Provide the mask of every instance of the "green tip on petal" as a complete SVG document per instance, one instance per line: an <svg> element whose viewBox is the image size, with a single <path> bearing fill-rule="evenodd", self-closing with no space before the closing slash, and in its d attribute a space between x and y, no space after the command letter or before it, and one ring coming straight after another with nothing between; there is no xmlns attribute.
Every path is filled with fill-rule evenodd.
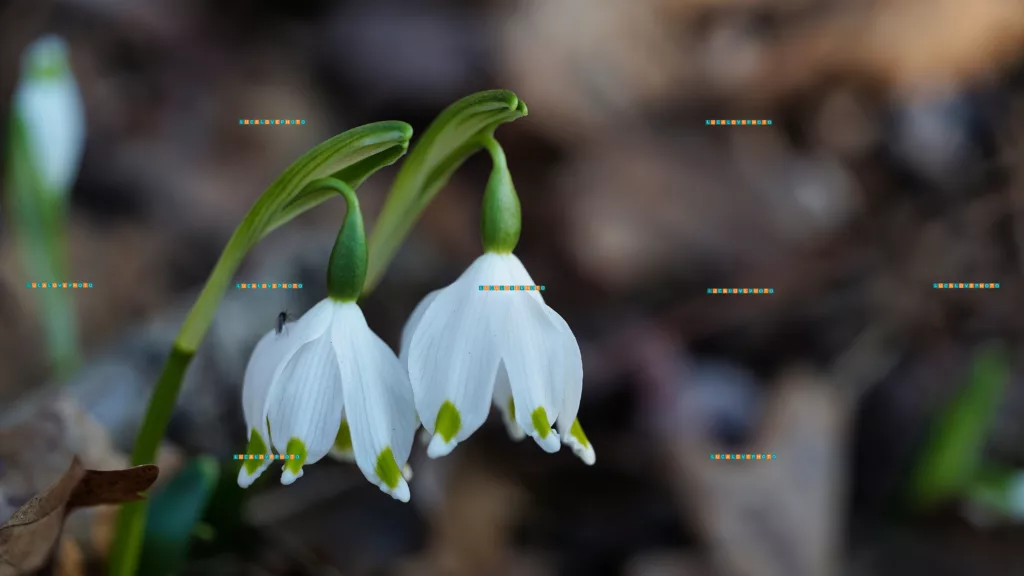
<svg viewBox="0 0 1024 576"><path fill-rule="evenodd" d="M270 453L268 447L257 430L253 429L251 432L246 454L263 455ZM243 465L247 472L251 475L256 474L265 462L262 460L246 460Z"/></svg>
<svg viewBox="0 0 1024 576"><path fill-rule="evenodd" d="M439 409L435 423L435 433L440 434L446 442L450 442L454 438L461 428L461 416L457 408L449 401L445 401Z"/></svg>
<svg viewBox="0 0 1024 576"><path fill-rule="evenodd" d="M385 485L393 490L397 489L402 478L402 473L394 457L390 447L385 447L378 456L374 470L378 476Z"/></svg>
<svg viewBox="0 0 1024 576"><path fill-rule="evenodd" d="M295 459L289 459L285 461L284 469L289 472L297 476L299 473L307 458L307 450L303 442L298 438L291 438L287 444L286 450L289 455L297 455Z"/></svg>
<svg viewBox="0 0 1024 576"><path fill-rule="evenodd" d="M347 421L342 421L333 444L334 450L343 453L352 452L353 450L351 435L349 424Z"/></svg>
<svg viewBox="0 0 1024 576"><path fill-rule="evenodd" d="M510 397L509 399L507 408L510 421L515 422L515 405L514 398Z"/></svg>
<svg viewBox="0 0 1024 576"><path fill-rule="evenodd" d="M570 429L570 435L574 438L583 446L589 448L590 444L588 439L585 433L580 424L578 419L575 419Z"/></svg>
<svg viewBox="0 0 1024 576"><path fill-rule="evenodd" d="M531 421L536 432L542 439L546 438L552 431L551 425L547 416L546 411L543 407L539 407L531 413Z"/></svg>

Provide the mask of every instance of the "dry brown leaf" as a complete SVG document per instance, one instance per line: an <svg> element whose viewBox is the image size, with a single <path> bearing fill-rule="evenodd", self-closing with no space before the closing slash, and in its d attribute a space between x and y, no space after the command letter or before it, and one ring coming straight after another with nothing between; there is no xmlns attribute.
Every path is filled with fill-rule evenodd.
<svg viewBox="0 0 1024 576"><path fill-rule="evenodd" d="M0 528L0 576L24 574L39 570L51 557L61 534L65 518L71 510L80 507L136 501L144 498L140 493L150 487L158 477L158 467L151 465L139 466L124 470L103 472L85 469L76 457L69 468L58 482L42 493L34 497L13 514L10 520Z"/></svg>
<svg viewBox="0 0 1024 576"><path fill-rule="evenodd" d="M778 101L810 87L825 78L841 75L877 82L895 94L915 94L925 90L974 82L1005 70L1024 52L1024 10L1018 0L978 0L969 4L958 0L887 0L879 2L855 2L847 4L822 18L792 29L775 42L763 43L756 39L743 37L724 47L717 61L730 62L752 50L754 64L737 73L736 67L714 68L709 79L721 91L761 101Z"/></svg>
<svg viewBox="0 0 1024 576"><path fill-rule="evenodd" d="M82 549L73 538L66 536L61 538L56 569L56 576L86 576L86 560L85 555Z"/></svg>
<svg viewBox="0 0 1024 576"><path fill-rule="evenodd" d="M737 576L831 576L837 574L840 556L845 443L848 423L847 399L817 377L800 375L784 379L769 408L765 426L754 445L741 451L755 453L775 453L779 460L768 462L737 462L709 461L708 454L725 450L690 439L672 443L672 472L682 490L680 496L698 519L697 525L710 545L717 564L725 573Z"/></svg>

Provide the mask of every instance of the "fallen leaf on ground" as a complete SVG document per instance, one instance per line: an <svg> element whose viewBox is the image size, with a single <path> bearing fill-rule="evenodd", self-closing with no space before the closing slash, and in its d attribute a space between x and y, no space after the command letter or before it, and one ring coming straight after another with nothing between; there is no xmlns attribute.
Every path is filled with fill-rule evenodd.
<svg viewBox="0 0 1024 576"><path fill-rule="evenodd" d="M0 576L12 576L33 572L43 567L51 557L60 537L66 516L75 508L135 501L144 498L140 493L148 488L156 481L159 471L156 466L147 465L116 471L103 471L85 470L76 456L69 468L58 482L42 493L34 497L14 513L10 520L0 528Z"/></svg>
<svg viewBox="0 0 1024 576"><path fill-rule="evenodd" d="M843 515L841 506L845 490L843 462L849 423L849 407L845 399L820 376L801 374L783 378L775 396L770 400L763 429L750 447L736 452L777 453L778 461L734 462L709 461L708 453L726 452L704 439L682 438L667 441L672 458L671 472L681 500L696 514L701 534L710 545L716 566L726 573L739 576L826 576L838 574Z"/></svg>

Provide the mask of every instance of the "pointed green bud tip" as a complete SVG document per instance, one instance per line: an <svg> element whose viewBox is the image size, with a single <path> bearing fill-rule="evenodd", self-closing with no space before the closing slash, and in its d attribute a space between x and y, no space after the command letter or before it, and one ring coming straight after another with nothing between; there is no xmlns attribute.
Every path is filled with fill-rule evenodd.
<svg viewBox="0 0 1024 576"><path fill-rule="evenodd" d="M531 421L536 432L542 439L546 439L552 430L546 411L543 407L539 407L531 413Z"/></svg>
<svg viewBox="0 0 1024 576"><path fill-rule="evenodd" d="M263 439L260 433L255 428L251 432L249 442L246 450L246 454L250 454L262 456L270 452L266 442ZM249 476L255 475L266 465L266 461L261 459L247 460L242 464Z"/></svg>
<svg viewBox="0 0 1024 576"><path fill-rule="evenodd" d="M485 252L498 253L511 253L519 242L521 231L521 207L502 148L493 137L487 137L483 143L491 155L493 167L487 183L482 205L481 224L481 236Z"/></svg>
<svg viewBox="0 0 1024 576"><path fill-rule="evenodd" d="M340 426L333 445L334 450L339 453L349 453L353 451L350 427L347 421L343 420Z"/></svg>
<svg viewBox="0 0 1024 576"><path fill-rule="evenodd" d="M302 467L305 463L307 459L307 450L303 441L296 437L292 437L288 442L286 447L288 458L285 462L281 480L282 484L289 485L302 476Z"/></svg>
<svg viewBox="0 0 1024 576"><path fill-rule="evenodd" d="M389 488L393 490L397 489L402 478L402 473L395 459L392 451L390 447L385 447L378 456L374 470L382 482Z"/></svg>
<svg viewBox="0 0 1024 576"><path fill-rule="evenodd" d="M461 428L461 416L459 411L451 401L445 401L439 410L435 424L435 433L441 435L445 442L451 442Z"/></svg>

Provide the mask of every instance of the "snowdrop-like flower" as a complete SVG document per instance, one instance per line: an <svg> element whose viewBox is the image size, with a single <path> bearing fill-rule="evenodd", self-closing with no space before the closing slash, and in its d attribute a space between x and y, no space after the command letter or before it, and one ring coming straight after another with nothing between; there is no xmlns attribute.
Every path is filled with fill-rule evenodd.
<svg viewBox="0 0 1024 576"><path fill-rule="evenodd" d="M578 343L565 320L545 303L539 291L486 291L480 286L495 285L534 286L534 281L518 258L511 252L518 240L520 228L520 209L501 149L492 138L486 142L495 164L483 201L482 232L485 251L453 284L427 295L415 309L403 332L402 359L407 366L419 416L425 429L431 434L427 455L435 458L448 454L485 422L492 402L501 411L510 435L517 440L530 435L546 452L556 452L563 441L587 464L595 462L595 452L576 418L582 394L582 363Z"/></svg>
<svg viewBox="0 0 1024 576"><path fill-rule="evenodd" d="M14 96L14 107L18 123L16 127L25 131L28 158L47 193L60 196L68 192L79 169L85 142L85 129L84 108L78 86L71 70L66 42L57 36L45 36L29 46L22 57L22 76Z"/></svg>
<svg viewBox="0 0 1024 576"><path fill-rule="evenodd" d="M409 501L410 490L402 471L408 459L418 423L408 377L396 355L369 327L356 301L365 278L366 250L362 222L356 197L350 188L337 180L326 179L328 184L342 192L349 204L348 215L335 245L328 270L328 296L294 323L286 325L280 333L272 329L257 344L245 373L243 387L243 407L249 434L248 454L266 455L272 451L285 456L281 483L290 484L303 475L303 465L315 463L332 451L350 455L367 479L398 500ZM238 476L239 485L246 488L271 464L269 459L246 460Z"/></svg>

